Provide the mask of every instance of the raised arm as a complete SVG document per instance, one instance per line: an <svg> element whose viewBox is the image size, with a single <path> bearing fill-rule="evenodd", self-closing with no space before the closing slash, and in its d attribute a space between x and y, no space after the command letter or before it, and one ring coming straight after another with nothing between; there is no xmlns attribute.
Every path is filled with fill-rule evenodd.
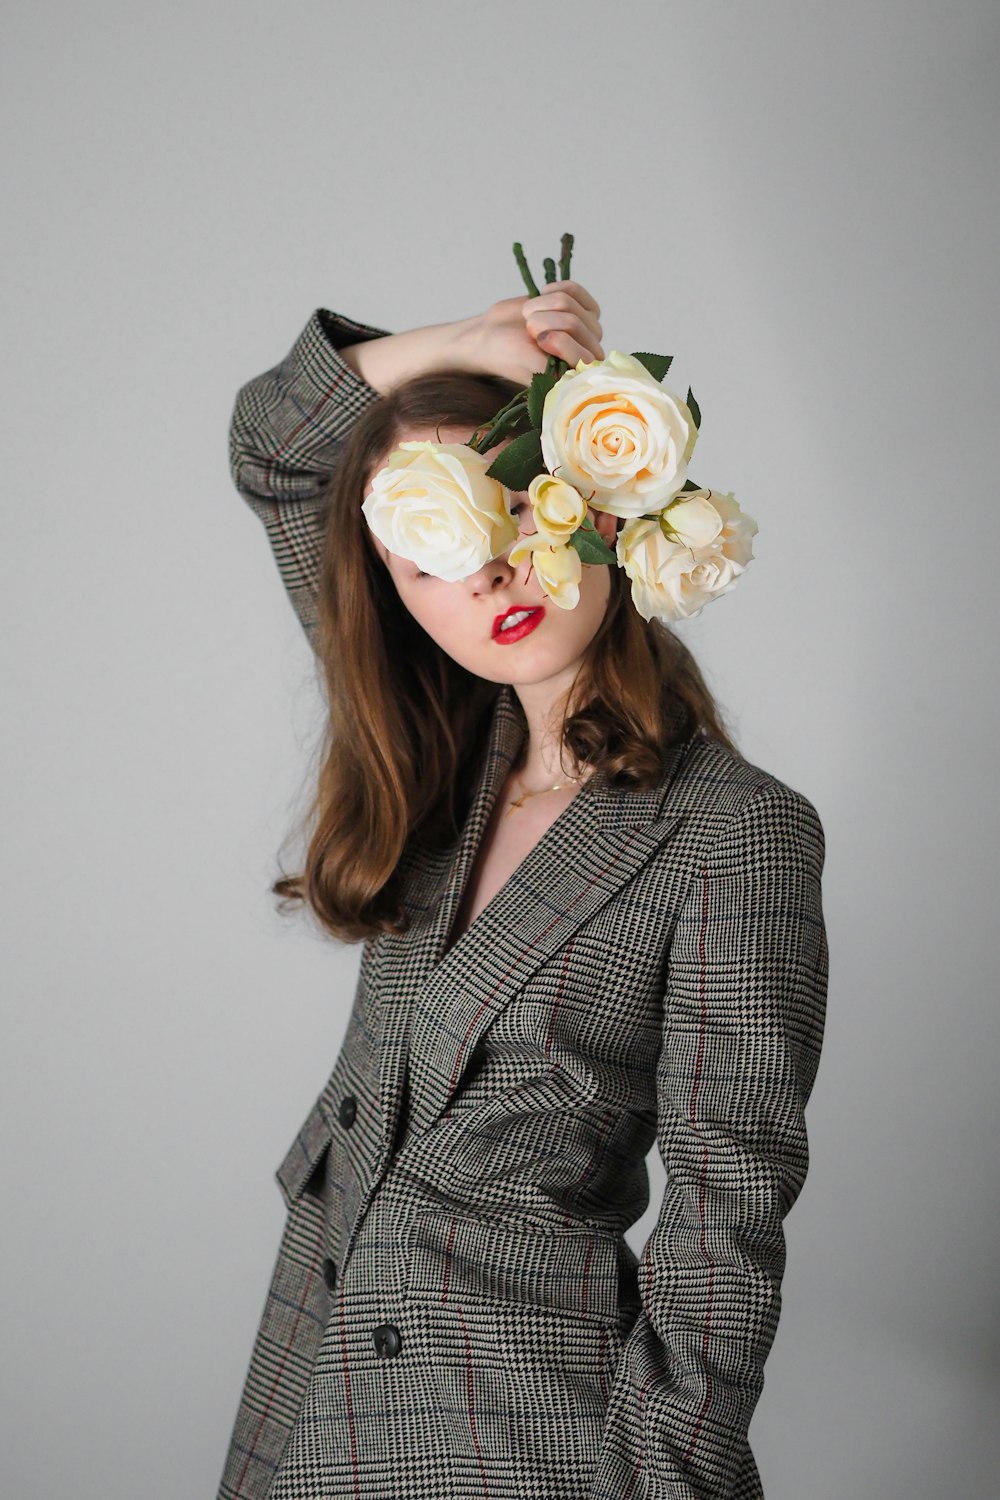
<svg viewBox="0 0 1000 1500"><path fill-rule="evenodd" d="M499 374L526 386L534 372L542 370L551 352L571 362L602 357L598 303L576 282L553 283L539 298L513 297L495 303L482 315L394 334L325 309L316 310L284 360L240 388L230 425L230 469L238 491L264 525L285 589L312 645L317 617L318 578L328 483L345 437L366 407L403 380L434 369L455 368Z"/></svg>
<svg viewBox="0 0 1000 1500"><path fill-rule="evenodd" d="M229 433L230 470L238 491L263 524L285 589L311 644L314 638L319 564L325 509L325 491L341 445L356 419L381 393L359 373L350 351L369 341L392 339L384 330L320 309L315 312L283 361L244 385L237 396Z"/></svg>

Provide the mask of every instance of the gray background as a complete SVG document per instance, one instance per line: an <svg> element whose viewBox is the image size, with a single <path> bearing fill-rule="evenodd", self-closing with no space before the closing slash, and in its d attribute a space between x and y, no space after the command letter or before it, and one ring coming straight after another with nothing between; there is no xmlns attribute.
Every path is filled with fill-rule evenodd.
<svg viewBox="0 0 1000 1500"><path fill-rule="evenodd" d="M758 519L757 557L738 589L683 627L749 758L811 796L825 821L831 982L825 1054L810 1108L811 1176L789 1220L783 1315L750 1435L770 1500L912 1500L997 1493L996 920L997 188L998 11L988 3L544 4L175 4L10 7L3 84L7 275L4 347L3 707L5 984L3 1070L3 1494L157 1500L213 1495L284 1216L272 1172L335 1060L360 955L275 914L267 886L305 786L319 725L312 662L255 520L229 486L224 439L236 386L282 357L317 304L396 330L469 315L522 290L509 246L520 237L537 272L566 228L578 236L574 272L602 303L606 347L661 349L703 405L699 471ZM651 1209L628 1237L638 1249L652 1225L664 1178L653 1154Z"/></svg>

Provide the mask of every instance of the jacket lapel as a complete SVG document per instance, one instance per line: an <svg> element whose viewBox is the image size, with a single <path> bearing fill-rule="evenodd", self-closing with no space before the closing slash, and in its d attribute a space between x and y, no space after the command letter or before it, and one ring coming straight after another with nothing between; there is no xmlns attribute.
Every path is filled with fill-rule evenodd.
<svg viewBox="0 0 1000 1500"><path fill-rule="evenodd" d="M380 936L378 976L380 1021L379 1055L384 1147L389 1150L398 1126L407 1063L409 1068L408 1130L417 1135L428 1129L446 1108L477 1041L543 962L566 945L573 933L631 880L680 824L681 814L664 811L668 788L688 741L675 748L658 786L644 791L614 789L596 773L566 807L467 930L449 945L449 935L499 791L521 747L525 725L512 688L505 684L498 695L483 770L456 846L432 854L415 844L406 871L407 902L412 925L406 934Z"/></svg>

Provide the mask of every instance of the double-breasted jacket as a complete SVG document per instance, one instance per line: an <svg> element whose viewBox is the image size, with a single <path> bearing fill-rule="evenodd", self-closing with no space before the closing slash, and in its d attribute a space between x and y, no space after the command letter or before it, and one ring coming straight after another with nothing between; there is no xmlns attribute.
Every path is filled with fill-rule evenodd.
<svg viewBox="0 0 1000 1500"><path fill-rule="evenodd" d="M511 687L497 695L487 748L466 820L452 849L434 851L412 840L401 871L409 930L366 940L341 1053L276 1172L288 1213L225 1463L218 1500L723 1500L760 1500L762 1489L747 1435L779 1317L785 1217L803 1186L809 1158L804 1114L820 1058L829 963L820 894L825 838L815 807L804 795L699 730L676 743L656 788L622 791L593 775L465 932L451 940L455 916L499 789L522 743L523 719ZM319 310L285 360L240 391L231 431L233 474L240 492L263 521L285 586L309 638L313 634L324 486L350 424L376 393L341 360L339 348L384 330ZM657 1221L638 1257L623 1236L650 1202L646 1157L655 1140L667 1177Z"/></svg>

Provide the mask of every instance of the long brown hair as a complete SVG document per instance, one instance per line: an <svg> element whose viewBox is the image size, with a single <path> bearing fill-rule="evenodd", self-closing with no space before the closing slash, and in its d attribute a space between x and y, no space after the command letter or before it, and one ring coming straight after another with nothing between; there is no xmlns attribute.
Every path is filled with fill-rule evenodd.
<svg viewBox="0 0 1000 1500"><path fill-rule="evenodd" d="M401 602L390 573L372 544L360 504L369 478L408 429L462 428L471 433L514 395L518 387L499 377L449 370L413 377L366 407L344 443L329 487L315 644L327 709L315 794L298 828L309 830L303 873L276 879L271 890L288 902L306 902L324 929L350 943L406 926L395 876L413 833L441 848L457 837L478 772L499 685L479 678L455 662L430 638ZM667 626L643 620L632 604L625 570L611 566L611 596L602 622L584 656L563 712L563 740L576 767L588 764L621 786L655 786L669 746L698 728L736 749L691 652Z"/></svg>

